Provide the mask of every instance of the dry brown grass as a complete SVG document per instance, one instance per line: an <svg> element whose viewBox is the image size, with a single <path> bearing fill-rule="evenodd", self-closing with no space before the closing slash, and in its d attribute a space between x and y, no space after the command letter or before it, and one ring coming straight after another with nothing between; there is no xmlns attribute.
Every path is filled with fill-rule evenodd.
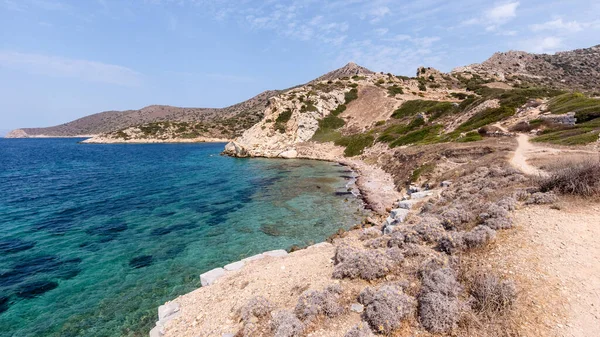
<svg viewBox="0 0 600 337"><path fill-rule="evenodd" d="M538 183L542 192L548 192L553 191L562 194L569 195L573 195L585 197L600 197L600 159L596 160L589 159L579 162L562 162L548 177L539 179Z"/></svg>

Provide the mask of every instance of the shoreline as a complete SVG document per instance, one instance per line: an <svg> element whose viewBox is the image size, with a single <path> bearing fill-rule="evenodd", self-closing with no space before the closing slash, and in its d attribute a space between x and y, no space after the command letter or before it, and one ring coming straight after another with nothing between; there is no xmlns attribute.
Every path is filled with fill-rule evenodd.
<svg viewBox="0 0 600 337"><path fill-rule="evenodd" d="M182 144L205 143L227 143L231 140L219 138L208 138L204 137L192 138L187 139L187 138L159 139L154 138L150 139L131 139L127 140L121 139L113 139L98 137L92 137L78 143L83 144L96 144L100 145L121 144Z"/></svg>

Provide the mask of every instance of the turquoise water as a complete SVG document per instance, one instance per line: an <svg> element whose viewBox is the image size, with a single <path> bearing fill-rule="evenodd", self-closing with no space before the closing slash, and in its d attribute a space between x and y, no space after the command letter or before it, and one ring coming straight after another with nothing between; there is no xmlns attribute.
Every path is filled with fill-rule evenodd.
<svg viewBox="0 0 600 337"><path fill-rule="evenodd" d="M0 140L0 336L146 336L156 319L156 308L166 301L199 287L199 273L263 251L322 241L340 227L348 227L360 220L364 213L361 202L346 191L350 172L344 167L324 162L295 160L239 159L219 156L224 144L153 145L79 145L72 139L46 139Z"/></svg>

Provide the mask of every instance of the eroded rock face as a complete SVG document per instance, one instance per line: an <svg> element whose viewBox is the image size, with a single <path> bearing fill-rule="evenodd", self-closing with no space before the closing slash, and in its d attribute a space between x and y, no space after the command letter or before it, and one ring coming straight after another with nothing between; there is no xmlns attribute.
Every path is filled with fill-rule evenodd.
<svg viewBox="0 0 600 337"><path fill-rule="evenodd" d="M27 138L30 136L22 129L17 129L9 132L5 137L6 138Z"/></svg>
<svg viewBox="0 0 600 337"><path fill-rule="evenodd" d="M270 99L270 104L265 110L263 119L225 147L224 154L237 157L264 157L297 158L298 154L295 144L310 141L319 127L319 121L328 115L345 101L344 94L353 88L342 85L337 85L324 81L294 89Z"/></svg>

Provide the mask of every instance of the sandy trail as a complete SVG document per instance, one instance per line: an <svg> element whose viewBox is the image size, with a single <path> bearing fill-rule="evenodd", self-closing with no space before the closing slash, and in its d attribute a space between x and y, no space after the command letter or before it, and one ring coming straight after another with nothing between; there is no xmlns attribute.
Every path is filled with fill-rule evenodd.
<svg viewBox="0 0 600 337"><path fill-rule="evenodd" d="M513 156L510 161L511 165L521 171L527 175L547 176L547 172L541 170L529 164L527 160L531 155L534 151L538 150L538 147L533 145L529 140L529 136L525 134L519 134L517 138L518 146L515 151Z"/></svg>
<svg viewBox="0 0 600 337"><path fill-rule="evenodd" d="M521 275L533 280L534 285L531 290L533 297L539 300L536 305L543 308L545 317L542 330L538 330L534 335L547 336L576 337L600 336L600 258L600 205L577 200L560 210L551 209L547 206L539 206L527 208L516 213L515 221L522 230L517 241L520 247L507 248L513 251L510 258L514 260Z"/></svg>

